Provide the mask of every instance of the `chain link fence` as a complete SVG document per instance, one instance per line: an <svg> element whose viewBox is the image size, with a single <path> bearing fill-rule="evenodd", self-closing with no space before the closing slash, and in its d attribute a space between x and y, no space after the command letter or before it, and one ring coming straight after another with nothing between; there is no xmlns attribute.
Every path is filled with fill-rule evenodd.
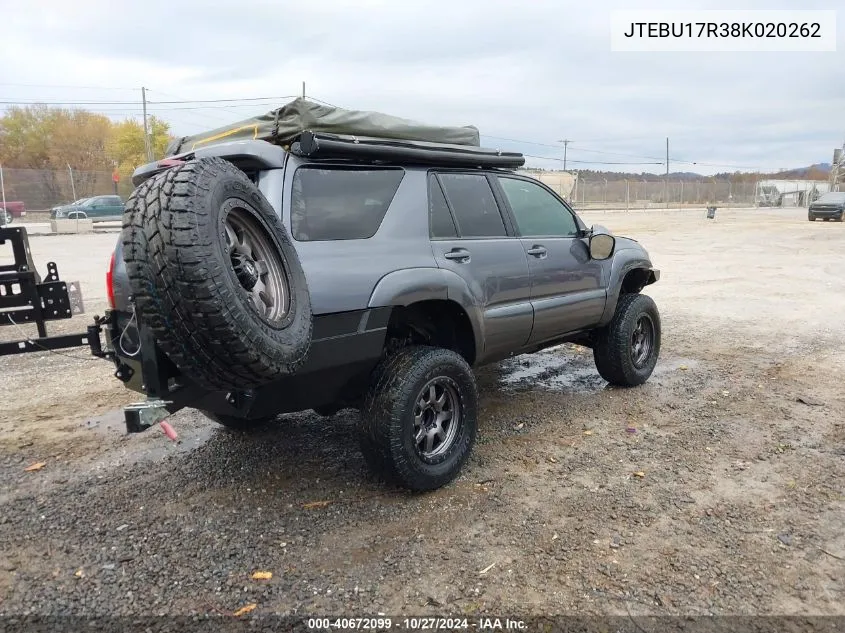
<svg viewBox="0 0 845 633"><path fill-rule="evenodd" d="M760 203L760 186L769 181L733 181L708 179L677 181L591 179L564 172L521 170L520 172L543 182L576 207L587 208L638 209L711 205L722 206L753 206ZM43 170L3 168L6 201L23 201L27 210L35 212L48 210L54 206L97 195L117 194L126 199L131 193L133 188L130 180L124 178L114 184L111 171ZM784 207L791 203L791 198L784 199ZM795 205L804 203L804 199L796 199Z"/></svg>
<svg viewBox="0 0 845 633"><path fill-rule="evenodd" d="M569 198L570 202L578 207L596 207L603 206L617 208L645 209L649 208L717 205L718 206L754 206L757 182L751 181L736 182L708 179L676 181L618 180L600 180L578 179Z"/></svg>
<svg viewBox="0 0 845 633"><path fill-rule="evenodd" d="M115 184L112 179L112 171L47 170L3 168L3 178L6 202L23 201L28 212L46 211L56 205L69 203L82 198L99 195L119 194L125 199L130 195L133 188L130 181L123 179Z"/></svg>

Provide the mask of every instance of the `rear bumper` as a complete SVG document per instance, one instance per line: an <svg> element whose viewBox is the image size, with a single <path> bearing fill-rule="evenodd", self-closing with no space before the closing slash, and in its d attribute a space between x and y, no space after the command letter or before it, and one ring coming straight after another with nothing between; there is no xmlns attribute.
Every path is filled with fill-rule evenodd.
<svg viewBox="0 0 845 633"><path fill-rule="evenodd" d="M125 409L127 429L131 433L144 430L167 415L186 407L229 416L252 418L303 410L333 404L359 389L359 382L366 380L381 356L391 308L374 308L365 310L315 316L312 343L303 367L295 373L256 389L216 391L203 388L181 373L157 346L150 332L142 326L138 328L132 316L124 312L108 312L100 327L104 332L109 355L115 362L115 376L128 388L145 395L148 401ZM98 337L91 339L92 351L101 345Z"/></svg>
<svg viewBox="0 0 845 633"><path fill-rule="evenodd" d="M845 210L841 209L809 209L808 214L818 218L831 217L840 217L845 214Z"/></svg>

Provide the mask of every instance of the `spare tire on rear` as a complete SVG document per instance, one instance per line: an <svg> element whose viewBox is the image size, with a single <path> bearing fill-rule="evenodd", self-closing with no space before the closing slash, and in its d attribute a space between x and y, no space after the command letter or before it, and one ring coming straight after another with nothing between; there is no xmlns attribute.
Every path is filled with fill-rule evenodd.
<svg viewBox="0 0 845 633"><path fill-rule="evenodd" d="M123 252L138 319L150 328L157 343L186 377L208 388L253 388L295 371L303 363L311 342L312 312L305 275L290 236L269 202L242 171L221 158L203 158L175 166L142 183L127 201L123 222Z"/></svg>

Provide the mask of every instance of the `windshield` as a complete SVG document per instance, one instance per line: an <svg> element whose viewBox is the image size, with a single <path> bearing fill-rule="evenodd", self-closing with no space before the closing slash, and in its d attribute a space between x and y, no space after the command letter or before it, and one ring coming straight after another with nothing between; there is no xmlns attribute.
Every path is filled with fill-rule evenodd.
<svg viewBox="0 0 845 633"><path fill-rule="evenodd" d="M832 192L821 195L816 202L821 203L840 203L845 202L845 192Z"/></svg>

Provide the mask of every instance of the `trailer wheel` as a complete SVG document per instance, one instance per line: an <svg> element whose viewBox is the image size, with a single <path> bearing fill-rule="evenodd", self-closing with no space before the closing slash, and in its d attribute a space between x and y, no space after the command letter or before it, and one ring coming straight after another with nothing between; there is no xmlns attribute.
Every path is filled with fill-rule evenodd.
<svg viewBox="0 0 845 633"><path fill-rule="evenodd" d="M311 342L312 313L305 275L288 233L268 201L246 175L229 162L217 157L189 161L156 175L137 188L126 204L122 234L124 258L139 321L149 327L157 344L186 377L209 389L254 388L295 371L303 363Z"/></svg>

